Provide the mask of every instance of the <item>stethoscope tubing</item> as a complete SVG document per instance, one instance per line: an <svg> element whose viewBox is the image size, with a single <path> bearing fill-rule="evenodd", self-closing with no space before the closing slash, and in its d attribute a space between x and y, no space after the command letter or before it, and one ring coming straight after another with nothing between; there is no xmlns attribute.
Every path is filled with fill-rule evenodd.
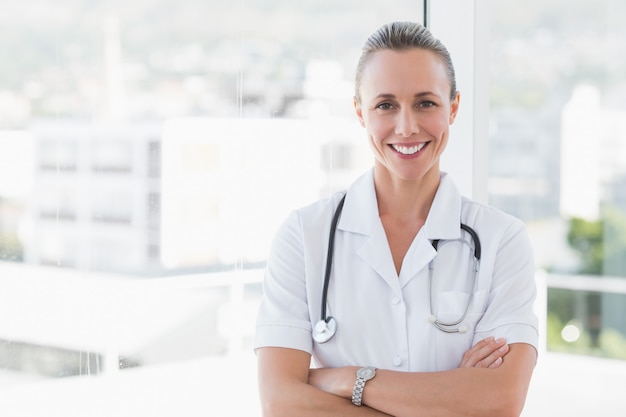
<svg viewBox="0 0 626 417"><path fill-rule="evenodd" d="M345 202L346 195L345 193L339 202L332 219L329 236L325 273L321 300L320 319L313 329L313 337L316 342L321 343L325 343L333 337L337 328L336 320L331 316L327 316L327 302L334 250L334 244L337 225ZM481 255L481 243L478 235L474 229L464 223L460 223L460 227L469 234L473 243L474 265L474 271L472 288L470 294L464 313L458 320L450 322L444 322L437 319L432 312L432 273L433 269L432 260L429 267L429 290L430 312L429 321L438 329L447 333L465 333L467 330L467 326L453 327L458 325L466 318L470 305L472 301L476 283ZM433 248L437 251L441 240L437 239L432 241ZM470 245L466 241L465 244Z"/></svg>
<svg viewBox="0 0 626 417"><path fill-rule="evenodd" d="M332 262L334 251L334 240L338 221L344 205L346 194L344 194L337 207L333 216L330 230L326 263L324 284L323 285L323 292L321 310L321 318L328 324L328 318L326 314L327 298L329 284L332 266Z"/></svg>

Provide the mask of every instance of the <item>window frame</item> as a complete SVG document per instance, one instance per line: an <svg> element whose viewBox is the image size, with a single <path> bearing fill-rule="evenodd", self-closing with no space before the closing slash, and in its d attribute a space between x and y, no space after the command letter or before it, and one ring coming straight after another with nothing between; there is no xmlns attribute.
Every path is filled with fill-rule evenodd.
<svg viewBox="0 0 626 417"><path fill-rule="evenodd" d="M461 95L461 107L456 119L450 130L450 140L446 152L442 155L441 168L452 175L462 194L482 203L488 203L488 143L489 117L489 52L488 7L486 0L424 0L427 26L447 47L452 57L456 72L457 85Z"/></svg>

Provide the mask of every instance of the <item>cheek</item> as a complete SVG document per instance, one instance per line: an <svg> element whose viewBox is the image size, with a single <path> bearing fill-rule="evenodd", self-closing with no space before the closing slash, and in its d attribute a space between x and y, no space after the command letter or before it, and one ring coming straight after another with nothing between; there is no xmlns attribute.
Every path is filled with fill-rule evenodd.
<svg viewBox="0 0 626 417"><path fill-rule="evenodd" d="M393 131L393 125L390 121L390 118L376 117L370 117L365 120L365 126L369 136L375 141L377 142L386 137Z"/></svg>
<svg viewBox="0 0 626 417"><path fill-rule="evenodd" d="M428 132L433 136L439 138L445 133L449 130L449 124L447 120L443 117L438 117L436 118L431 118L427 120L422 123L422 128Z"/></svg>

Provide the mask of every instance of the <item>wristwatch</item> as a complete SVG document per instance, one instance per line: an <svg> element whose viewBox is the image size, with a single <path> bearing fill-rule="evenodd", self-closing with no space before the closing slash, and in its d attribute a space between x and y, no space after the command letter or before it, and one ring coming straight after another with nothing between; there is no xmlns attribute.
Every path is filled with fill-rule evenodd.
<svg viewBox="0 0 626 417"><path fill-rule="evenodd" d="M366 382L371 379L375 377L376 373L376 367L364 367L359 369L356 373L357 378L354 385L352 396L352 403L357 406L362 406L362 400L363 392Z"/></svg>

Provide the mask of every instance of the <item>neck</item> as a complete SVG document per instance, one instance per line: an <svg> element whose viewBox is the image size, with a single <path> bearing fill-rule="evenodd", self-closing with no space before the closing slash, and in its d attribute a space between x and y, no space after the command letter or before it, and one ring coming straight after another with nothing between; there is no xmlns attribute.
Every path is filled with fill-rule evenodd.
<svg viewBox="0 0 626 417"><path fill-rule="evenodd" d="M405 222L413 222L417 221L423 223L427 216L435 196L440 181L439 170L434 168L421 178L414 180L406 180L400 179L392 175L386 170L375 166L374 179L379 212L380 217L392 217L398 221Z"/></svg>

